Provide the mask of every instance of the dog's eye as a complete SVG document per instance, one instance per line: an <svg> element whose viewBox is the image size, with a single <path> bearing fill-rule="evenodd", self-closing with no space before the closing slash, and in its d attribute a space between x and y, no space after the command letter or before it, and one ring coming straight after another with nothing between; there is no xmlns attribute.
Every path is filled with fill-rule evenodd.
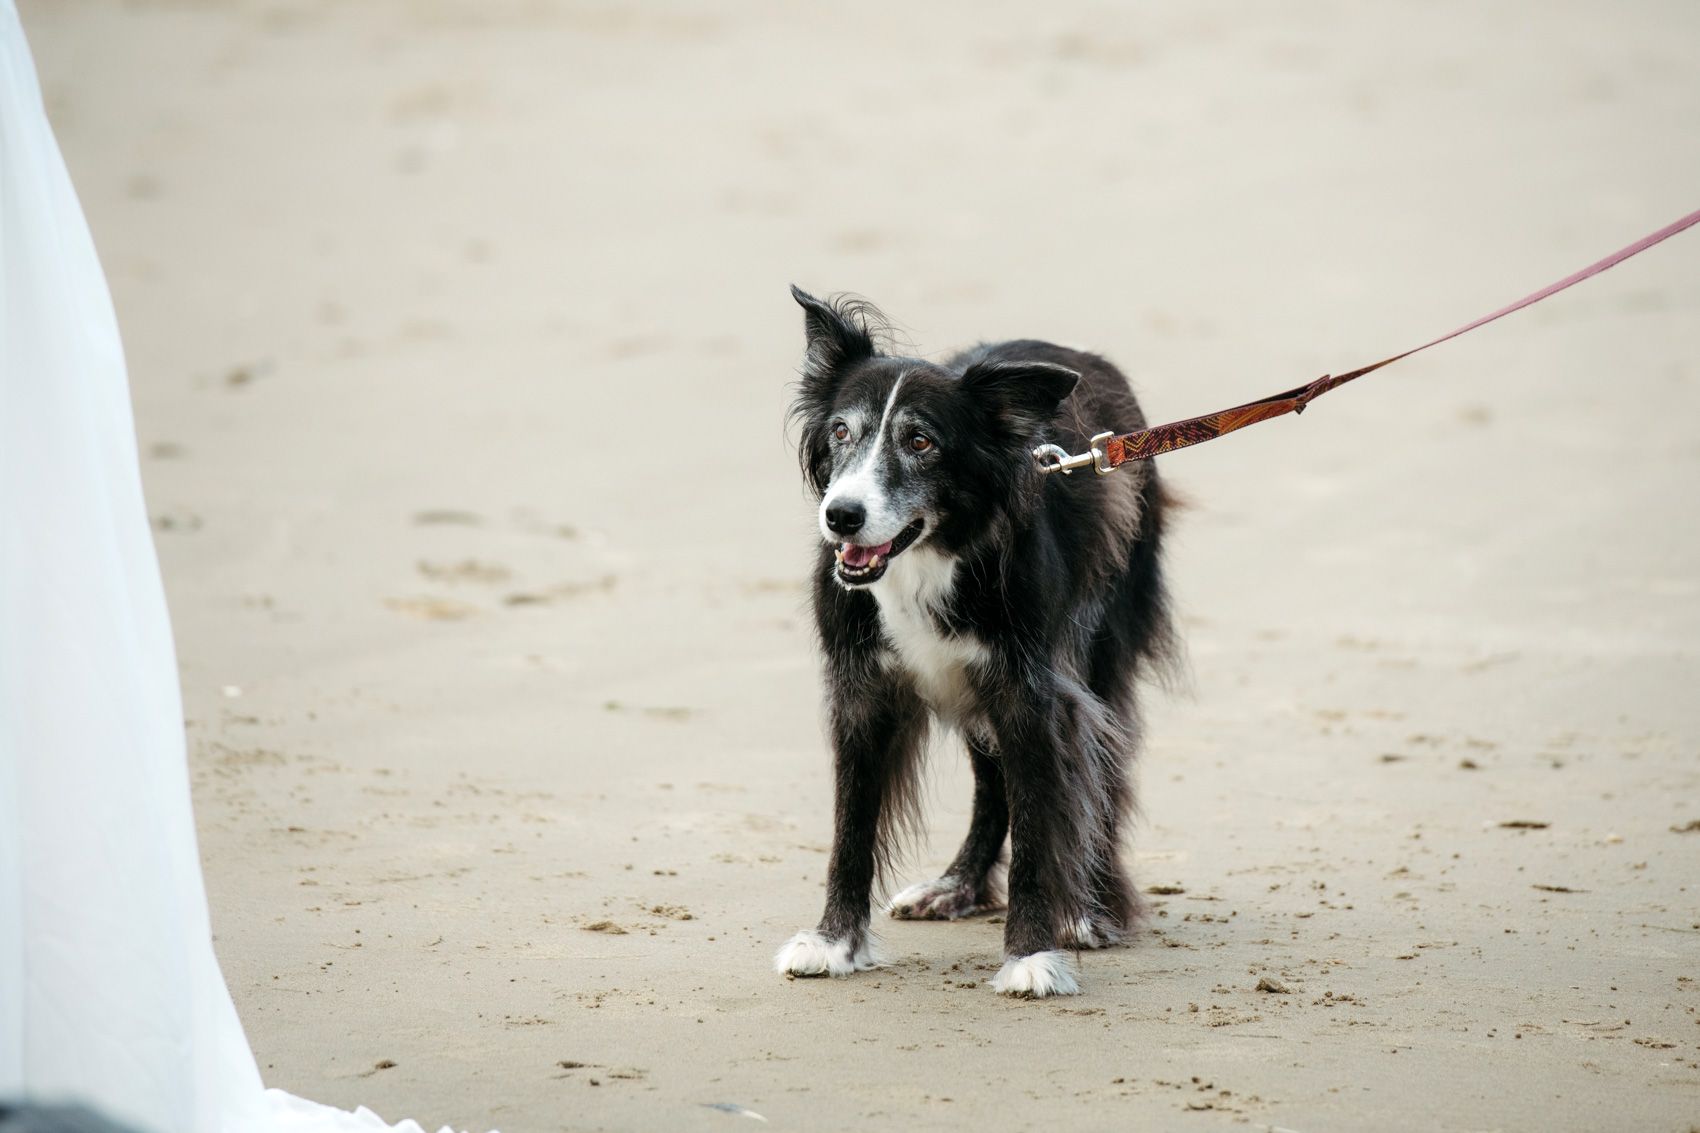
<svg viewBox="0 0 1700 1133"><path fill-rule="evenodd" d="M839 441L847 441L850 435L850 431L847 425L842 422L833 425L832 432L833 437Z"/></svg>
<svg viewBox="0 0 1700 1133"><path fill-rule="evenodd" d="M916 433L909 440L909 446L912 451L918 453L923 453L933 449L933 441L924 434Z"/></svg>

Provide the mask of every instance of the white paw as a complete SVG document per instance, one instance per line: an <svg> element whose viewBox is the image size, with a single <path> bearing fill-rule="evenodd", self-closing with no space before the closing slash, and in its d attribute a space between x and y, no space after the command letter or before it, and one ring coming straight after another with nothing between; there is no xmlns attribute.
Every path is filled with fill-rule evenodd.
<svg viewBox="0 0 1700 1133"><path fill-rule="evenodd" d="M953 876L946 876L934 880L916 883L895 894L887 904L887 913L895 919L956 919L981 911L972 889Z"/></svg>
<svg viewBox="0 0 1700 1133"><path fill-rule="evenodd" d="M1039 998L1055 995L1080 994L1073 961L1068 953L1058 950L1050 950L1031 954L1025 957L1009 957L991 983L993 990L1001 994L1024 997Z"/></svg>
<svg viewBox="0 0 1700 1133"><path fill-rule="evenodd" d="M893 896L887 903L887 913L895 919L937 919L951 920L1001 909L1005 904L1003 871L999 867L981 883L978 890L953 874L911 885Z"/></svg>
<svg viewBox="0 0 1700 1133"><path fill-rule="evenodd" d="M1065 942L1078 948L1089 949L1097 949L1106 948L1121 942L1122 936L1119 931L1086 916L1082 916L1075 919L1065 931Z"/></svg>
<svg viewBox="0 0 1700 1133"><path fill-rule="evenodd" d="M787 941L775 955L774 966L777 973L783 975L812 976L828 975L838 977L878 967L883 960L877 954L872 938L864 934L861 944L853 949L849 940L833 940L816 930L802 930Z"/></svg>

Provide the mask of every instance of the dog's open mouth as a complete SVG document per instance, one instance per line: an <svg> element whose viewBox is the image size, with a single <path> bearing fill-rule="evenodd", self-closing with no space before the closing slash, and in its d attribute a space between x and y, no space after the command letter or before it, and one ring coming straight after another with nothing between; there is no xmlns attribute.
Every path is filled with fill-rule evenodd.
<svg viewBox="0 0 1700 1133"><path fill-rule="evenodd" d="M882 577L888 568L890 561L914 543L924 529L924 520L916 519L892 540L875 546L869 546L846 542L837 548L837 576L840 582L848 586L868 585Z"/></svg>

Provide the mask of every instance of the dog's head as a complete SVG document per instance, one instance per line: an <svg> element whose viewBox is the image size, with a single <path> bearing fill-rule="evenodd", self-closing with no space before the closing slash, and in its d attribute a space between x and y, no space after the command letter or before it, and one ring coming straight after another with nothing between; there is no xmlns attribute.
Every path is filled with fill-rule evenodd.
<svg viewBox="0 0 1700 1133"><path fill-rule="evenodd" d="M883 319L872 306L857 300L822 301L794 287L791 292L804 311L807 352L792 416L801 426L799 457L805 478L820 500L819 524L823 539L837 548L836 579L846 587L868 586L881 579L893 558L923 541L952 554L1006 530L1010 512L1035 495L1038 483L1029 451L1079 379L1075 371L1041 362L981 362L959 373L920 359L887 354Z"/></svg>

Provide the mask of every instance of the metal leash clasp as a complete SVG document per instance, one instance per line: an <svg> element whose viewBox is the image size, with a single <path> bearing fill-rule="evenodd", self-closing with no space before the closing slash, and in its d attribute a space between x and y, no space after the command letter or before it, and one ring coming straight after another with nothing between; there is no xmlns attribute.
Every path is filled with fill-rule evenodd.
<svg viewBox="0 0 1700 1133"><path fill-rule="evenodd" d="M1084 453L1072 455L1060 446L1053 444L1040 445L1031 452L1041 473L1048 474L1060 471L1067 476L1077 469L1093 467L1099 475L1106 475L1115 471L1115 466L1109 463L1105 443L1117 434L1106 431L1091 438L1090 449Z"/></svg>

